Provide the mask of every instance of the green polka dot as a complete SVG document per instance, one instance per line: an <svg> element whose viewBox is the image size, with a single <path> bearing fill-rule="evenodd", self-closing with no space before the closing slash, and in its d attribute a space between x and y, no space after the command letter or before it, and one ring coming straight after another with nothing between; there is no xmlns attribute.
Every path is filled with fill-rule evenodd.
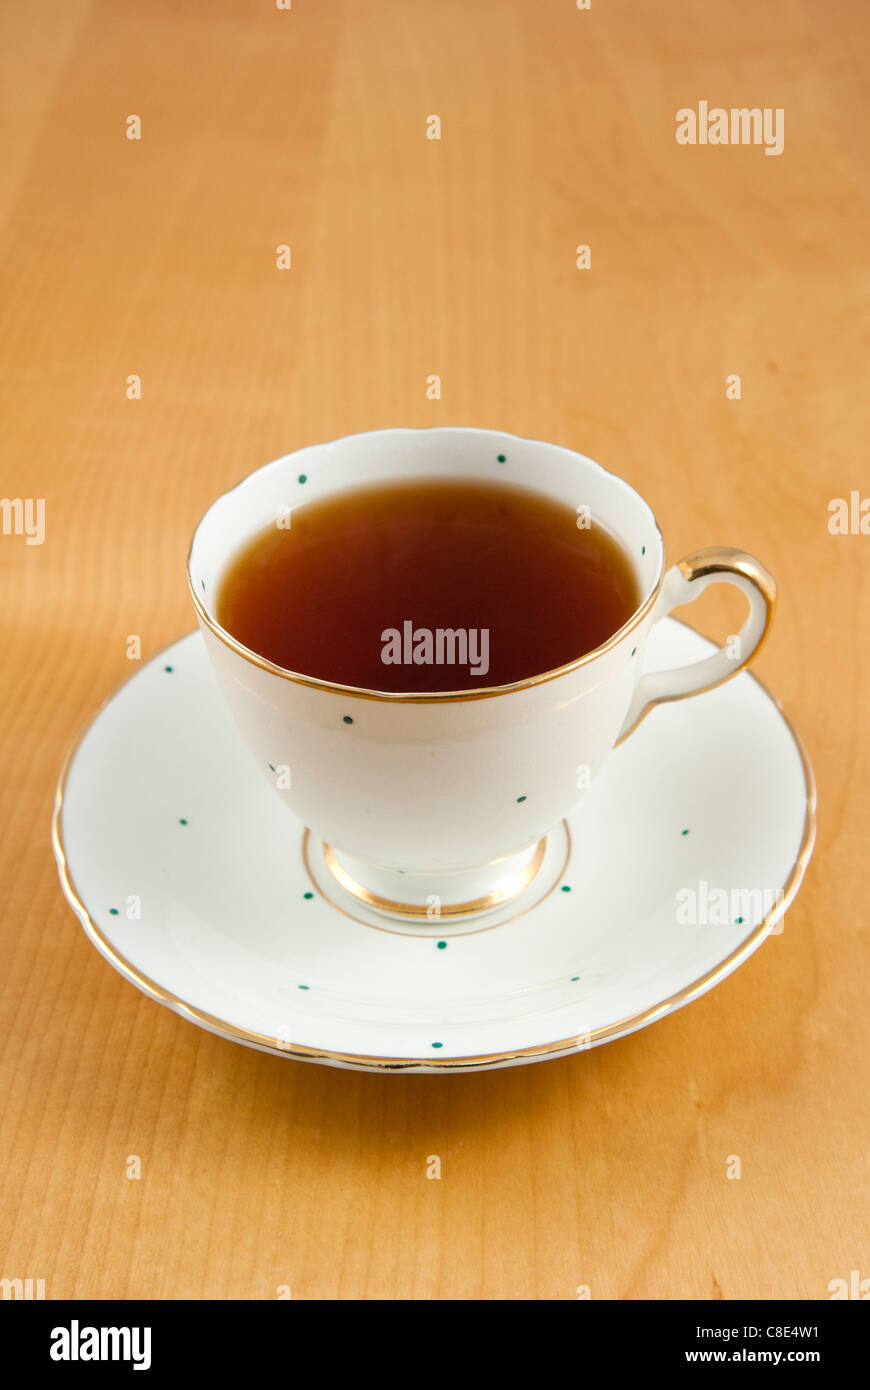
<svg viewBox="0 0 870 1390"><path fill-rule="evenodd" d="M201 579L201 586L204 591L206 586L204 579Z"/></svg>
<svg viewBox="0 0 870 1390"><path fill-rule="evenodd" d="M307 475L303 473L298 476L298 482L301 484L305 484L307 481Z"/></svg>
<svg viewBox="0 0 870 1390"><path fill-rule="evenodd" d="M309 900L313 899L314 895L312 891L304 892L304 899Z"/></svg>
<svg viewBox="0 0 870 1390"><path fill-rule="evenodd" d="M517 798L517 802L518 804L523 802L527 799L527 795L522 795Z"/></svg>
<svg viewBox="0 0 870 1390"><path fill-rule="evenodd" d="M179 824L185 826L189 823L188 822L186 818L179 818Z"/></svg>
<svg viewBox="0 0 870 1390"><path fill-rule="evenodd" d="M299 984L301 985L297 985L298 989L306 991L310 989L311 988L307 985Z"/></svg>
<svg viewBox="0 0 870 1390"><path fill-rule="evenodd" d="M681 833L683 837L687 836L690 832L688 828L684 828Z"/></svg>
<svg viewBox="0 0 870 1390"><path fill-rule="evenodd" d="M562 893L566 893L571 891L571 885L563 885L561 889Z"/></svg>
<svg viewBox="0 0 870 1390"><path fill-rule="evenodd" d="M268 767L274 772L276 772L276 769L274 765L270 763L268 763Z"/></svg>
<svg viewBox="0 0 870 1390"><path fill-rule="evenodd" d="M110 908L109 911L111 915L119 915L119 910L116 908Z"/></svg>
<svg viewBox="0 0 870 1390"><path fill-rule="evenodd" d="M743 916L739 916L736 920L736 924L742 924L744 920Z"/></svg>
<svg viewBox="0 0 870 1390"><path fill-rule="evenodd" d="M446 949L448 943L442 940L437 942L437 949L442 950Z"/></svg>
<svg viewBox="0 0 870 1390"><path fill-rule="evenodd" d="M166 665L164 668L165 672L170 673L172 673L174 668L170 665Z"/></svg>
<svg viewBox="0 0 870 1390"><path fill-rule="evenodd" d="M506 462L506 456L503 454L499 454L497 457L499 463L503 463Z"/></svg>
<svg viewBox="0 0 870 1390"><path fill-rule="evenodd" d="M645 545L643 546L642 547L641 552L642 556L645 555L645 551L646 549Z"/></svg>
<svg viewBox="0 0 870 1390"><path fill-rule="evenodd" d="M436 1049L440 1049L443 1045L441 1042L432 1042L431 1046Z"/></svg>
<svg viewBox="0 0 870 1390"><path fill-rule="evenodd" d="M575 982L579 981L580 977L571 977L571 982Z"/></svg>
<svg viewBox="0 0 870 1390"><path fill-rule="evenodd" d="M343 722L347 725L352 725L354 721L352 717L348 716L343 716Z"/></svg>
<svg viewBox="0 0 870 1390"><path fill-rule="evenodd" d="M636 653L637 649L638 648L634 647L631 652L631 656L633 657Z"/></svg>

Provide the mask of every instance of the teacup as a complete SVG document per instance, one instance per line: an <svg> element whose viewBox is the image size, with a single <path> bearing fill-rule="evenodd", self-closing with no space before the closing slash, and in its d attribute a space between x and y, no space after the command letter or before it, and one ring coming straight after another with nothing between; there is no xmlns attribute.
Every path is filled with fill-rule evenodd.
<svg viewBox="0 0 870 1390"><path fill-rule="evenodd" d="M777 592L772 577L756 559L740 550L720 546L694 552L666 571L663 539L650 507L629 484L584 456L564 447L486 429L448 428L376 430L297 450L259 469L213 503L195 530L188 562L188 582L206 647L233 715L260 771L296 817L322 841L324 858L342 892L379 912L405 919L471 917L499 907L528 888L542 860L547 835L589 794L610 752L655 705L705 691L736 674L756 652L771 622ZM629 620L602 645L561 667L509 685L453 692L403 694L339 685L276 666L237 641L216 619L216 594L228 561L270 522L305 501L361 484L430 476L491 479L523 485L587 510L619 540L636 568L642 599ZM664 672L642 673L647 640L656 621L719 581L735 584L748 598L749 613L737 638L699 662Z"/></svg>

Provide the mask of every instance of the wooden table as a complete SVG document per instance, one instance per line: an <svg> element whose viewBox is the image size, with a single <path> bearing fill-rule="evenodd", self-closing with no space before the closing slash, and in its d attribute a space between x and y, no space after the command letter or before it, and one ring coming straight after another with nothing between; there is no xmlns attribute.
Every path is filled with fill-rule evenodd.
<svg viewBox="0 0 870 1390"><path fill-rule="evenodd" d="M869 1276L867 1093L868 584L870 536L830 533L828 501L870 488L867 466L867 9L857 0L594 2L583 12L570 0L293 0L292 8L199 0L173 5L33 0L2 15L2 494L46 499L44 544L2 534L2 1070L0 1276L45 1278L47 1297L274 1299L283 1284L299 1299L574 1299L585 1284L595 1299L828 1298L831 1279ZM757 668L804 735L820 784L820 843L785 929L717 990L656 1026L584 1056L501 1072L439 1078L365 1075L293 1063L225 1043L158 1007L110 970L81 933L58 887L48 834L56 776L75 731L130 668L125 639L138 633L146 659L193 625L183 572L189 534L208 502L247 471L297 446L372 427L451 423L498 427L575 446L626 476L654 504L672 556L718 541L755 551L779 579L781 607ZM675 112L701 103L784 110L784 148L677 144ZM739 611L718 594L690 610L697 627L722 635ZM441 1156L442 1180L426 1180L430 1154ZM741 1156L741 1180L726 1178L729 1155ZM141 1179L127 1178L128 1155L140 1156Z"/></svg>

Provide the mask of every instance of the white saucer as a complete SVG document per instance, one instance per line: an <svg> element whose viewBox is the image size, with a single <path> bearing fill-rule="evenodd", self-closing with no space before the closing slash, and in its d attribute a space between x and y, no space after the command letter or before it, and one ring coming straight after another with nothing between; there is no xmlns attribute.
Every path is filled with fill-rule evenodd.
<svg viewBox="0 0 870 1390"><path fill-rule="evenodd" d="M814 843L815 787L806 752L770 694L747 672L708 693L658 708L614 751L581 809L548 838L545 861L525 895L497 914L473 922L412 924L384 919L347 897L323 864L322 849L266 785L226 711L200 635L191 633L138 671L98 712L71 753L58 787L52 836L63 889L91 940L116 969L144 992L211 1032L280 1055L358 1069L427 1072L485 1069L569 1054L640 1029L700 996L745 961L777 923L799 887ZM714 648L693 630L669 618L650 637L648 668L691 662Z"/></svg>

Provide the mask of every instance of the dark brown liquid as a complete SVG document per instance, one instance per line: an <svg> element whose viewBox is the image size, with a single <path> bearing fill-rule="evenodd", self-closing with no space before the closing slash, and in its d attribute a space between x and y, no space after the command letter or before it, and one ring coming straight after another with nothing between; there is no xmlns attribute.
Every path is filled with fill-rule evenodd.
<svg viewBox="0 0 870 1390"><path fill-rule="evenodd" d="M641 596L634 571L620 544L602 526L579 527L577 513L569 505L525 489L490 482L422 479L355 488L293 508L288 529L273 523L232 558L221 583L216 608L218 622L243 645L283 668L336 683L386 691L437 692L513 683L571 662L608 640L633 614Z"/></svg>

